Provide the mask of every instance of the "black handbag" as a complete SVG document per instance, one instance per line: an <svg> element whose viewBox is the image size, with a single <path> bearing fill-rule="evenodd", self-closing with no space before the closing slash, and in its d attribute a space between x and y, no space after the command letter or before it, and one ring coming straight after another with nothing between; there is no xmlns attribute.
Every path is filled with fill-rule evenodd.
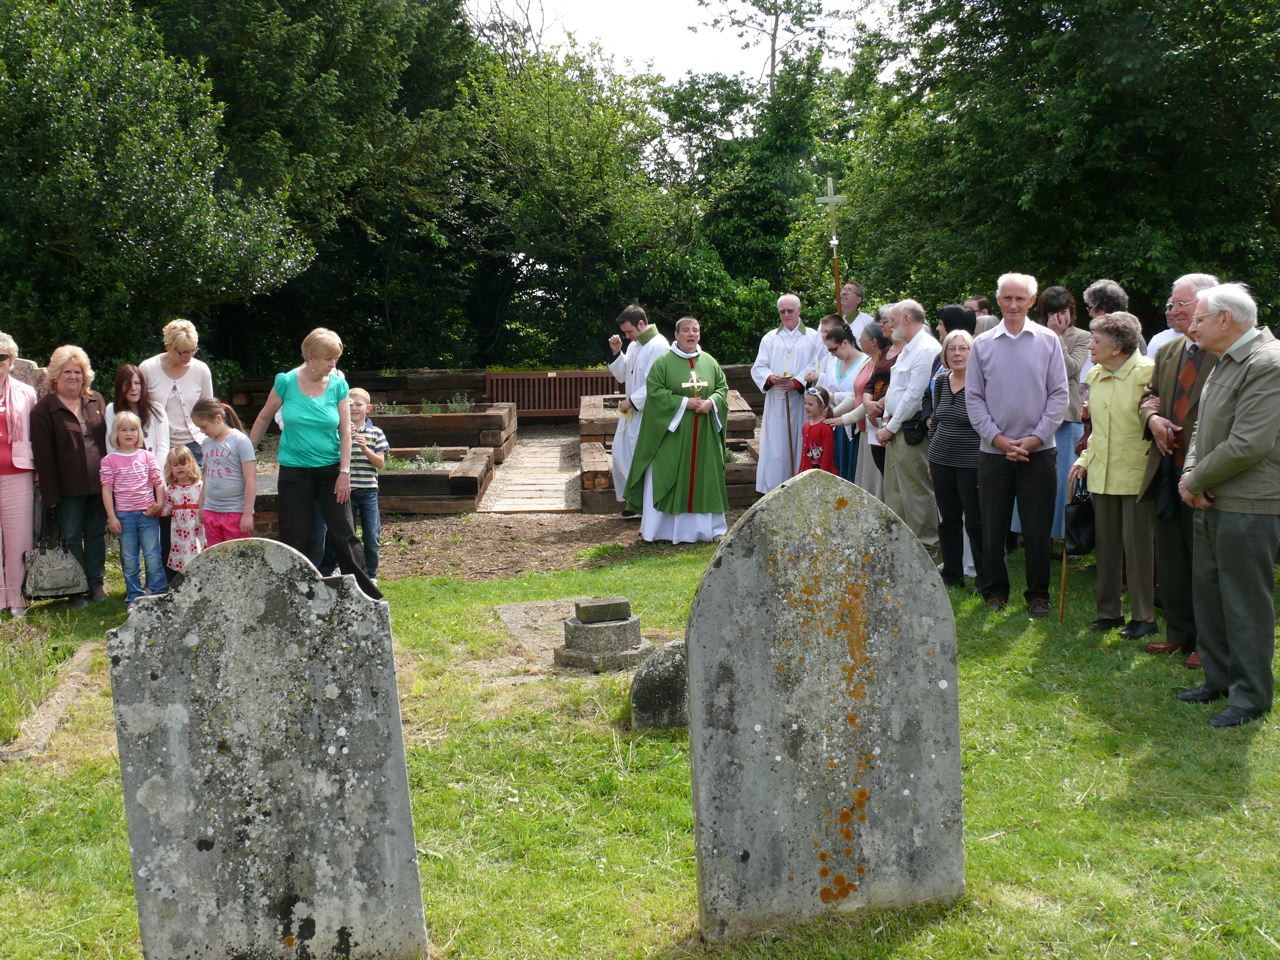
<svg viewBox="0 0 1280 960"><path fill-rule="evenodd" d="M928 433L926 424L921 414L917 415L903 422L901 427L900 434L907 445L915 446L923 442L927 437Z"/></svg>
<svg viewBox="0 0 1280 960"><path fill-rule="evenodd" d="M1064 508L1064 548L1068 555L1077 556L1093 553L1096 545L1094 511L1090 493L1083 477L1077 477L1072 489L1071 498Z"/></svg>
<svg viewBox="0 0 1280 960"><path fill-rule="evenodd" d="M87 578L83 567L70 551L56 521L51 526L43 510L41 516L41 526L35 547L25 552L23 557L24 573L22 595L29 600L36 600L80 595L89 591ZM59 530L57 544L51 544L47 535L50 526Z"/></svg>

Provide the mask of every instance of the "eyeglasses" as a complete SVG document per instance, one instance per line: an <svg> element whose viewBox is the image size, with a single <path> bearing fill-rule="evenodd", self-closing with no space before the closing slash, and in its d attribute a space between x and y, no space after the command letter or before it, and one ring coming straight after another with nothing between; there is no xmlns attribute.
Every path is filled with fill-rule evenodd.
<svg viewBox="0 0 1280 960"><path fill-rule="evenodd" d="M1164 310L1167 312L1174 309L1174 305L1173 301L1168 301L1164 306Z"/></svg>
<svg viewBox="0 0 1280 960"><path fill-rule="evenodd" d="M805 396L811 396L822 400L822 395L819 388L811 387L805 390Z"/></svg>
<svg viewBox="0 0 1280 960"><path fill-rule="evenodd" d="M11 355L7 353L0 353L0 363L6 362L12 359Z"/></svg>
<svg viewBox="0 0 1280 960"><path fill-rule="evenodd" d="M1183 300L1169 301L1169 305L1181 308L1185 307L1196 302L1196 299L1187 299Z"/></svg>
<svg viewBox="0 0 1280 960"><path fill-rule="evenodd" d="M1201 322L1216 315L1212 313L1206 313L1202 314L1193 315L1190 322L1195 323Z"/></svg>

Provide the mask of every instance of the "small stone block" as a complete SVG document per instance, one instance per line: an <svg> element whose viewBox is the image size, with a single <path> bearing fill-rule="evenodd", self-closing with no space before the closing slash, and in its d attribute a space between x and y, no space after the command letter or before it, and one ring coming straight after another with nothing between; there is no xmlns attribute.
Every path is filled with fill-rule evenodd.
<svg viewBox="0 0 1280 960"><path fill-rule="evenodd" d="M586 598L575 602L575 615L578 620L586 624L629 619L632 615L630 600L622 595L602 598Z"/></svg>
<svg viewBox="0 0 1280 960"><path fill-rule="evenodd" d="M599 653L632 649L642 641L639 617L632 616L628 619L595 623L582 623L576 617L567 619L564 623L566 647L580 652Z"/></svg>
<svg viewBox="0 0 1280 960"><path fill-rule="evenodd" d="M553 652L554 661L557 666L567 668L585 670L597 673L627 670L637 666L653 654L654 648L649 642L642 640L639 645L631 649L594 652L575 650L565 646L556 648Z"/></svg>
<svg viewBox="0 0 1280 960"><path fill-rule="evenodd" d="M661 647L640 666L633 680L630 694L631 714L632 729L662 729L683 728L688 726L688 685L686 643L683 639L668 643Z"/></svg>

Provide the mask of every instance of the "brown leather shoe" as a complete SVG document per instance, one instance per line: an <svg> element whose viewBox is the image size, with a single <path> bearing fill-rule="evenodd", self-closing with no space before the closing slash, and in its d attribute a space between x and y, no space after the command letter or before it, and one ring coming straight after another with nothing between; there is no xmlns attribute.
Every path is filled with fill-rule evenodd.
<svg viewBox="0 0 1280 960"><path fill-rule="evenodd" d="M1201 660L1197 651L1194 651L1185 659L1184 664L1187 668L1194 669L1202 669L1202 665Z"/></svg>
<svg viewBox="0 0 1280 960"><path fill-rule="evenodd" d="M1048 600L1039 598L1028 601L1028 611L1030 616L1034 618L1042 618L1048 616L1050 612L1050 605Z"/></svg>
<svg viewBox="0 0 1280 960"><path fill-rule="evenodd" d="M1185 647L1181 644L1170 642L1150 642L1145 644L1143 649L1147 652L1153 654L1162 654L1185 653L1191 652L1193 648Z"/></svg>
<svg viewBox="0 0 1280 960"><path fill-rule="evenodd" d="M993 610L1002 610L1007 606L1007 601L1003 598L995 596L985 598L986 605Z"/></svg>

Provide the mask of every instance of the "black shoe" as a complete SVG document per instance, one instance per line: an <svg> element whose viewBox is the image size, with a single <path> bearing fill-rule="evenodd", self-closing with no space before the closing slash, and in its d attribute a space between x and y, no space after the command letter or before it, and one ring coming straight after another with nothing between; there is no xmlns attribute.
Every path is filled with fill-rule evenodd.
<svg viewBox="0 0 1280 960"><path fill-rule="evenodd" d="M1130 620L1127 626L1119 632L1121 636L1128 639L1138 639L1149 636L1156 635L1159 633L1159 626L1157 622L1153 621L1144 621Z"/></svg>
<svg viewBox="0 0 1280 960"><path fill-rule="evenodd" d="M1091 629L1100 632L1105 632L1113 629L1125 627L1125 621L1123 617L1115 618L1109 618L1099 617L1090 624Z"/></svg>
<svg viewBox="0 0 1280 960"><path fill-rule="evenodd" d="M622 518L627 519L631 519L640 516L639 512L626 509L623 509L621 513Z"/></svg>
<svg viewBox="0 0 1280 960"><path fill-rule="evenodd" d="M1180 701L1191 703L1208 703L1227 698L1227 692L1223 690L1217 690L1202 686L1177 691L1176 696Z"/></svg>
<svg viewBox="0 0 1280 960"><path fill-rule="evenodd" d="M1268 711L1262 710L1253 710L1232 705L1227 707L1210 719L1210 725L1216 728L1225 728L1238 726L1250 722L1263 716Z"/></svg>

